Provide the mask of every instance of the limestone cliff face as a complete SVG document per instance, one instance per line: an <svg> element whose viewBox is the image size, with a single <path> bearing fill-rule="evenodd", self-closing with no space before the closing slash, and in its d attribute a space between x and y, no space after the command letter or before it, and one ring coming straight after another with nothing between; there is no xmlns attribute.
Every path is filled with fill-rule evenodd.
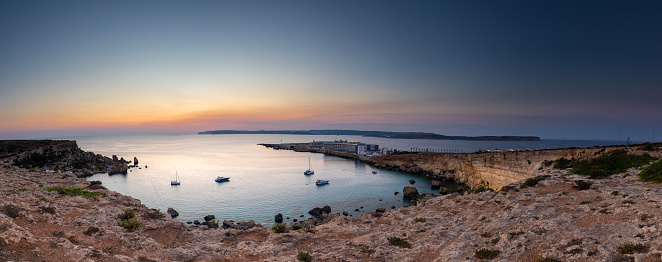
<svg viewBox="0 0 662 262"><path fill-rule="evenodd" d="M378 157L362 158L363 161L374 164L379 167L394 169L405 172L424 174L436 177L442 177L451 178L474 187L486 184L491 188L498 190L511 183L534 176L535 171L544 167L544 162L556 160L562 158L570 159L574 158L584 160L596 157L605 152L609 152L622 147L612 147L610 148L595 148L567 149L532 151L494 152L463 154L434 154L430 153L420 154L391 155Z"/></svg>

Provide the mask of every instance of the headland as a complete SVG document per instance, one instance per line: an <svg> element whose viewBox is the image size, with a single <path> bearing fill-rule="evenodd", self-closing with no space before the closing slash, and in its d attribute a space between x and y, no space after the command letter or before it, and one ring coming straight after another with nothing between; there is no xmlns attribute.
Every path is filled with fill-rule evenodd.
<svg viewBox="0 0 662 262"><path fill-rule="evenodd" d="M530 136L449 136L432 133L422 132L401 132L379 131L342 130L260 130L256 131L242 130L217 130L215 131L207 131L197 133L200 135L239 134L278 134L301 135L348 135L374 137L397 139L421 139L444 140L456 140L479 141L540 141L540 137Z"/></svg>
<svg viewBox="0 0 662 262"><path fill-rule="evenodd" d="M511 183L496 192L483 188L471 192L432 196L418 199L418 205L392 210L378 210L359 217L350 217L334 213L326 214L323 223L312 222L300 229L289 225L271 228L229 221L210 223L204 226L187 225L143 205L136 199L122 195L67 173L46 172L36 168L26 169L0 160L0 257L4 261L351 261L478 261L489 259L500 261L615 261L657 261L662 259L662 232L658 228L662 221L662 188L660 184L640 181L639 174L655 168L662 153L660 144L597 149L588 160L559 158L546 160L547 165L533 171L530 178ZM636 161L640 166L613 173L606 172L602 166L615 162L621 167ZM586 175L574 174L583 162L598 167ZM535 161L535 154L518 154L519 162ZM493 157L503 157L503 152Z"/></svg>

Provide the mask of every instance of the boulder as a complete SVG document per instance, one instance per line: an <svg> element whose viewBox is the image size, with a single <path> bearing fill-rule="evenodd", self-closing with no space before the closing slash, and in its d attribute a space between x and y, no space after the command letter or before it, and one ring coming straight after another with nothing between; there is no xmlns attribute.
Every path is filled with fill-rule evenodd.
<svg viewBox="0 0 662 262"><path fill-rule="evenodd" d="M172 218L177 217L179 214L176 210L172 208L168 208L167 211L167 212L171 217Z"/></svg>
<svg viewBox="0 0 662 262"><path fill-rule="evenodd" d="M400 193L398 192L394 192L394 195L398 195Z"/></svg>
<svg viewBox="0 0 662 262"><path fill-rule="evenodd" d="M328 206L324 206L322 209L323 212L329 214L327 213L331 213L331 209L330 206L326 205Z"/></svg>
<svg viewBox="0 0 662 262"><path fill-rule="evenodd" d="M89 184L88 189L106 189L102 186L102 182L100 181L90 181L90 186Z"/></svg>
<svg viewBox="0 0 662 262"><path fill-rule="evenodd" d="M256 223L252 220L248 220L250 221L242 222L238 223L237 226L238 228L243 229L248 229L252 228L256 226Z"/></svg>
<svg viewBox="0 0 662 262"><path fill-rule="evenodd" d="M409 198L414 198L419 196L419 194L417 188L412 186L405 186L403 189L403 196Z"/></svg>
<svg viewBox="0 0 662 262"><path fill-rule="evenodd" d="M198 220L194 220L193 223L194 224L196 225L200 225L200 222Z"/></svg>
<svg viewBox="0 0 662 262"><path fill-rule="evenodd" d="M208 215L204 217L205 221L209 221L215 218L215 216L213 215Z"/></svg>
<svg viewBox="0 0 662 262"><path fill-rule="evenodd" d="M414 184L415 182L415 180L411 179L408 181L410 184Z"/></svg>
<svg viewBox="0 0 662 262"><path fill-rule="evenodd" d="M118 157L116 155L112 155L112 160L113 162L117 162L118 161Z"/></svg>
<svg viewBox="0 0 662 262"><path fill-rule="evenodd" d="M377 208L376 211L378 213L384 213L386 211L385 208Z"/></svg>
<svg viewBox="0 0 662 262"><path fill-rule="evenodd" d="M439 181L431 181L431 189L436 189L441 187L441 182Z"/></svg>
<svg viewBox="0 0 662 262"><path fill-rule="evenodd" d="M278 223L282 223L283 221L283 215L279 213L280 214L275 215L275 222Z"/></svg>
<svg viewBox="0 0 662 262"><path fill-rule="evenodd" d="M134 165L136 165L137 166L139 162L137 158L138 157L134 157L134 162L133 160Z"/></svg>
<svg viewBox="0 0 662 262"><path fill-rule="evenodd" d="M234 226L234 224L228 220L224 220L222 223L223 228L230 228Z"/></svg>
<svg viewBox="0 0 662 262"><path fill-rule="evenodd" d="M348 216L349 215L348 212L344 211L341 213L345 216Z"/></svg>
<svg viewBox="0 0 662 262"><path fill-rule="evenodd" d="M308 212L311 215L317 217L321 216L323 212L321 208L315 207L317 208L314 208Z"/></svg>
<svg viewBox="0 0 662 262"><path fill-rule="evenodd" d="M440 194L444 195L448 194L448 189L444 187L440 187L439 192Z"/></svg>

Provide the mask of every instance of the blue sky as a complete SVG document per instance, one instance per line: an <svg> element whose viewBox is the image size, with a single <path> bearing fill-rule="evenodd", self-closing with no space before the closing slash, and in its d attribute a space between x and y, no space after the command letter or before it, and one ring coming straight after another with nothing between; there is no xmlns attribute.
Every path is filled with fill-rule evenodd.
<svg viewBox="0 0 662 262"><path fill-rule="evenodd" d="M653 1L201 1L5 1L0 4L0 90L0 138L25 138L107 133L184 133L220 129L298 129L343 128L370 130L425 131L449 135L530 135L549 138L618 140L618 135L640 141L652 140L654 125L662 131L662 88L662 37L660 33L662 3Z"/></svg>

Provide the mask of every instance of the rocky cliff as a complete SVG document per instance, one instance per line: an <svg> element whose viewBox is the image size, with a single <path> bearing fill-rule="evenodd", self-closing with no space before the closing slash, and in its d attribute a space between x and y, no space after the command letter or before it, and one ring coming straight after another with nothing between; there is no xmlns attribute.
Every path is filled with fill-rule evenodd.
<svg viewBox="0 0 662 262"><path fill-rule="evenodd" d="M594 148L568 149L525 151L491 152L460 154L426 153L410 154L401 154L361 158L362 161L384 168L392 169L410 173L415 173L442 178L450 178L473 187L478 187L482 185L487 185L491 188L497 190L508 184L534 176L537 170L547 168L544 162L557 160L563 158L585 160L597 157L601 154L624 148L635 153L644 153L635 147L598 147Z"/></svg>

